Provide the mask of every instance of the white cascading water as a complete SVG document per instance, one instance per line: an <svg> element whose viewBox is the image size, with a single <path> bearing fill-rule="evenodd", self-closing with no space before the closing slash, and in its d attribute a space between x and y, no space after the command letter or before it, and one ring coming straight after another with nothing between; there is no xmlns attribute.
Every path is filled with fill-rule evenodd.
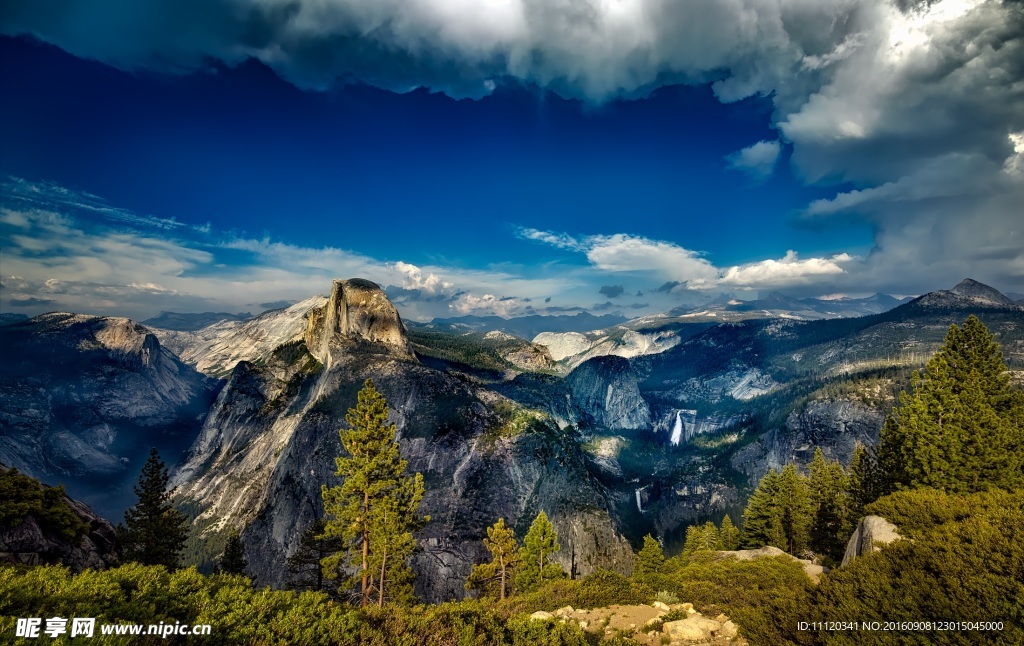
<svg viewBox="0 0 1024 646"><path fill-rule="evenodd" d="M681 412L677 411L676 420L671 433L670 441L671 445L675 446L679 444L682 438L683 426L681 419Z"/></svg>

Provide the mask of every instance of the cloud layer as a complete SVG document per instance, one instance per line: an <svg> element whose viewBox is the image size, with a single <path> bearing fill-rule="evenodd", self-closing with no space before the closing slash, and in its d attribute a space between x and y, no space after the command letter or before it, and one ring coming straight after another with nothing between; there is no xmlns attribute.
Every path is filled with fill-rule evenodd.
<svg viewBox="0 0 1024 646"><path fill-rule="evenodd" d="M584 253L593 267L609 272L644 271L698 288L730 279L751 285L812 274L822 289L881 289L906 292L954 282L967 275L1024 290L1024 249L1019 214L1024 192L1024 2L987 0L493 0L481 3L458 0L228 0L123 3L116 0L71 4L58 0L4 5L0 20L2 34L33 33L77 55L123 67L183 71L206 68L213 58L232 65L253 56L299 87L321 90L355 80L398 91L425 87L459 97L481 97L507 81L529 83L594 102L642 96L661 85L710 82L720 100L727 103L758 94L772 97L778 141L753 142L727 161L756 178L770 174L785 145L795 176L808 183L846 182L854 188L808 205L803 218L815 227L850 218L867 220L875 228L876 247L862 260L839 260L839 256L761 261L732 272L677 244L612 233L580 240L558 233L533 231L533 239ZM396 285L429 297L464 286L425 268L418 277L395 268Z"/></svg>

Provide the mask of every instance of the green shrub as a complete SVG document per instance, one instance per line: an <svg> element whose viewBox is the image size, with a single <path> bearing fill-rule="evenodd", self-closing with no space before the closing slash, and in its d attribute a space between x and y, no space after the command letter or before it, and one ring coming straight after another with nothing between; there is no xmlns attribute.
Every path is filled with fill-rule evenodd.
<svg viewBox="0 0 1024 646"><path fill-rule="evenodd" d="M646 585L638 583L614 572L601 569L579 580L562 579L548 582L533 592L511 597L496 605L505 614L524 613L531 613L539 610L550 611L569 605L575 608L594 608L617 604L624 605L648 603L653 599L654 590Z"/></svg>

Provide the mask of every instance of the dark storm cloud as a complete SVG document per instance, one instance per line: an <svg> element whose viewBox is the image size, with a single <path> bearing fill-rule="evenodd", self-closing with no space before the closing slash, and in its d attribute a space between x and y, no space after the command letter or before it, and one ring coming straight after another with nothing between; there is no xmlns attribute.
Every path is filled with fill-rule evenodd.
<svg viewBox="0 0 1024 646"><path fill-rule="evenodd" d="M621 285L606 285L599 288L599 293L609 298L616 298L622 295L626 289Z"/></svg>
<svg viewBox="0 0 1024 646"><path fill-rule="evenodd" d="M279 301L274 301L262 303L259 304L260 307L266 310L270 310L277 309L286 308L295 303L295 301L283 300L277 300Z"/></svg>

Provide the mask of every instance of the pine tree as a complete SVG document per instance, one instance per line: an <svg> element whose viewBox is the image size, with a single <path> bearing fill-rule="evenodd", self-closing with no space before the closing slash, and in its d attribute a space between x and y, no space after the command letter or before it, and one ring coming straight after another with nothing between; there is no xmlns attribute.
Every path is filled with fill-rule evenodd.
<svg viewBox="0 0 1024 646"><path fill-rule="evenodd" d="M815 552L838 560L844 551L847 534L849 506L847 495L848 484L847 475L838 461L826 461L820 448L817 448L809 470L809 482L813 515L811 528L810 548Z"/></svg>
<svg viewBox="0 0 1024 646"><path fill-rule="evenodd" d="M387 423L388 409L386 400L368 379L358 394L356 407L349 409L346 420L350 428L340 431L341 444L348 455L336 458L337 475L344 478L342 485L322 488L325 510L329 518L324 527L324 537L341 539L348 554L340 552L326 557L323 562L325 575L334 579L342 571L346 558L356 571L347 584L358 587L361 606L370 604L375 590L379 606L389 599L408 598L412 574L405 562L415 546L412 533L430 519L417 513L425 489L421 474L405 475L407 462L401 458L395 436L395 425Z"/></svg>
<svg viewBox="0 0 1024 646"><path fill-rule="evenodd" d="M862 444L858 442L855 447L849 470L848 489L847 535L852 531L853 527L864 515L864 507L883 495L883 484L876 457Z"/></svg>
<svg viewBox="0 0 1024 646"><path fill-rule="evenodd" d="M639 579L643 579L662 574L665 563L665 557L660 543L649 534L644 537L643 546L639 553L634 568L634 576Z"/></svg>
<svg viewBox="0 0 1024 646"><path fill-rule="evenodd" d="M810 530L813 518L809 483L796 469L795 465L791 463L784 468L779 477L779 505L781 516L781 524L786 543L780 547L789 553L795 555L799 555L808 548L810 540Z"/></svg>
<svg viewBox="0 0 1024 646"><path fill-rule="evenodd" d="M901 393L899 405L887 419L880 435L878 461L885 478L883 491L921 487L930 487L953 493L968 493L992 487L1013 488L1024 485L1024 454L1024 405L1021 393L1011 390L1008 374L998 345L982 323L973 315L960 327L952 325L942 346L922 372L913 374L910 392Z"/></svg>
<svg viewBox="0 0 1024 646"><path fill-rule="evenodd" d="M124 525L119 525L117 534L123 559L147 565L161 565L173 569L178 567L178 561L189 531L187 518L171 504L171 492L167 490L169 478L166 467L160 458L157 449L153 448L134 489L139 501L126 511Z"/></svg>
<svg viewBox="0 0 1024 646"><path fill-rule="evenodd" d="M723 549L721 540L717 526L710 520L701 525L693 525L687 528L686 537L682 554L687 557L691 556L698 551L717 551Z"/></svg>
<svg viewBox="0 0 1024 646"><path fill-rule="evenodd" d="M782 516L778 503L780 475L772 468L760 481L757 488L749 499L744 514L744 524L742 545L746 548L756 549L763 546L770 545L782 548L786 543L785 536L782 526Z"/></svg>
<svg viewBox="0 0 1024 646"><path fill-rule="evenodd" d="M341 550L343 546L342 541L337 537L327 537L323 536L326 520L318 519L302 533L298 548L294 554L287 559L289 578L287 585L289 589L302 590L323 591L325 580L323 561L328 557L335 554Z"/></svg>
<svg viewBox="0 0 1024 646"><path fill-rule="evenodd" d="M728 551L734 551L739 549L741 540L741 535L740 531L733 523L728 514L723 517L721 524L719 533L721 538L722 549Z"/></svg>
<svg viewBox="0 0 1024 646"><path fill-rule="evenodd" d="M248 563L244 553L244 547L237 529L233 529L230 533L222 556L220 561L219 572L247 576L246 571Z"/></svg>
<svg viewBox="0 0 1024 646"><path fill-rule="evenodd" d="M492 558L491 562L474 566L466 584L466 588L488 591L496 584L499 598L505 600L511 576L520 562L519 546L512 529L505 526L504 519L500 518L493 526L487 528L487 537L483 541L485 547L491 554Z"/></svg>
<svg viewBox="0 0 1024 646"><path fill-rule="evenodd" d="M543 509L534 520L524 539L524 543L520 551L520 563L515 578L515 586L517 590L524 592L534 589L545 581L565 577L564 571L558 564L551 561L551 555L560 550L560 546L557 541L557 534Z"/></svg>

